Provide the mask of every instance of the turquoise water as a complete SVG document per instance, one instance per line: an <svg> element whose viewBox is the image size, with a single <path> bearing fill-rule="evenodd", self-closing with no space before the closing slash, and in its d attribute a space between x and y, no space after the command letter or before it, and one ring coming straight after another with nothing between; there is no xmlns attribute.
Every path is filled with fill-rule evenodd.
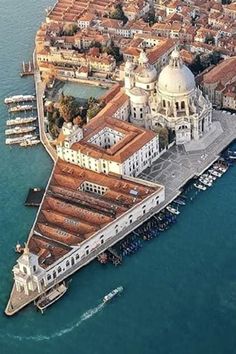
<svg viewBox="0 0 236 354"><path fill-rule="evenodd" d="M32 186L45 186L52 167L51 162L43 148L21 149L4 146L5 108L1 103L0 136L1 166L0 183L1 187L0 240L0 305L2 313L0 317L0 354L58 353L85 354L219 354L231 354L236 352L236 271L235 264L236 244L235 219L236 181L236 168L233 168L206 193L202 193L184 208L175 226L155 240L148 242L142 250L134 256L126 259L121 267L102 266L95 262L76 274L65 297L51 308L42 316L31 306L12 318L7 318L3 314L12 282L11 269L17 258L13 250L17 241L23 242L26 238L35 216L35 210L25 208L23 204L28 188ZM21 79L17 76L20 61L29 57L33 47L34 34L44 15L44 8L49 5L50 0L21 0L0 0L1 15L0 60L0 102L8 94L34 91L31 79ZM109 305L101 306L101 299L106 293L118 285L123 285L125 290L122 296Z"/></svg>

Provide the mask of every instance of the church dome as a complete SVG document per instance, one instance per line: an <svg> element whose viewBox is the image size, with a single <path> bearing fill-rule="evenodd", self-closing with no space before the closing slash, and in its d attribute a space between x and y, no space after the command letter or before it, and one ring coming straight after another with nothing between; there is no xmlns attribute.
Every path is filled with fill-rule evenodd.
<svg viewBox="0 0 236 354"><path fill-rule="evenodd" d="M154 66L149 63L149 60L145 52L143 51L141 51L139 59L139 65L136 71L136 81L141 83L146 84L153 83L157 78L157 72Z"/></svg>
<svg viewBox="0 0 236 354"><path fill-rule="evenodd" d="M194 76L190 70L183 63L178 50L174 50L171 55L169 64L162 70L159 76L158 83L158 88L162 93L173 96L174 95L182 95L190 92L195 89L195 80Z"/></svg>

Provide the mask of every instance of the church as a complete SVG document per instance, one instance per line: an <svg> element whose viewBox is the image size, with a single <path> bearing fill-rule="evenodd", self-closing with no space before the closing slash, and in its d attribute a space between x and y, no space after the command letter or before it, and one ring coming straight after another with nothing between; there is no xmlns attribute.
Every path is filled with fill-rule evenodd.
<svg viewBox="0 0 236 354"><path fill-rule="evenodd" d="M182 61L179 51L176 48L171 54L169 62L162 70L158 76L157 72L154 66L150 64L147 55L143 50L140 54L139 61L137 68L131 61L126 62L124 71L125 91L130 100L130 122L141 127L155 131L160 127L165 127L172 131L177 144L183 144L193 140L198 140L206 133L210 130L212 123L212 106L208 98L203 96L202 92L196 85L194 76L188 67Z"/></svg>

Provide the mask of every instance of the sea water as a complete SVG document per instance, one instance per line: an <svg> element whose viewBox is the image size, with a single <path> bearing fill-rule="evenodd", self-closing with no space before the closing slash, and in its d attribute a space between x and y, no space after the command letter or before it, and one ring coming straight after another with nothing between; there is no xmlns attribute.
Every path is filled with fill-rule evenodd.
<svg viewBox="0 0 236 354"><path fill-rule="evenodd" d="M0 354L46 353L96 354L229 354L236 353L236 223L235 212L236 190L236 168L232 168L207 191L201 193L183 208L176 224L157 239L147 242L137 254L126 258L120 267L104 266L94 262L74 275L68 293L42 315L31 305L12 318L7 318L3 313L12 284L12 275L11 270L17 259L14 249L15 243L25 241L37 211L23 206L28 189L33 186L45 187L52 168L52 162L42 147L22 149L14 146L4 146L4 132L7 112L2 102L5 96L26 93L31 94L34 90L32 79L19 79L20 61L29 59L32 52L35 33L45 14L44 9L54 2L50 0L0 0L1 19L0 24L0 149L1 153L0 170ZM104 295L119 285L124 286L124 292L110 304L103 305L101 300Z"/></svg>

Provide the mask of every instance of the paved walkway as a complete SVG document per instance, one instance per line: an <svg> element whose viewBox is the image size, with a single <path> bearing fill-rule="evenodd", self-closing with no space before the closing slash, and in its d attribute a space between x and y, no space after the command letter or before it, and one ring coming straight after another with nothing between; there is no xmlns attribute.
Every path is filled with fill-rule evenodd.
<svg viewBox="0 0 236 354"><path fill-rule="evenodd" d="M37 101L37 107L38 115L39 127L40 139L46 150L54 162L56 162L57 158L57 154L55 149L50 143L47 137L45 130L45 124L44 109L43 98L45 89L45 85L41 82L40 75L39 71L35 71L34 77Z"/></svg>
<svg viewBox="0 0 236 354"><path fill-rule="evenodd" d="M186 183L189 180L195 176L199 176L204 171L216 160L217 160L220 154L232 141L236 139L236 114L232 115L218 111L214 111L214 120L218 126L218 131L213 141L209 136L208 139L208 145L205 140L205 149L186 151L185 146L174 146L165 153L150 167L143 172L140 176L141 178L161 183L166 186L166 196L167 200L172 198L175 193L181 189ZM211 133L215 134L215 130ZM219 126L220 123L221 129Z"/></svg>

